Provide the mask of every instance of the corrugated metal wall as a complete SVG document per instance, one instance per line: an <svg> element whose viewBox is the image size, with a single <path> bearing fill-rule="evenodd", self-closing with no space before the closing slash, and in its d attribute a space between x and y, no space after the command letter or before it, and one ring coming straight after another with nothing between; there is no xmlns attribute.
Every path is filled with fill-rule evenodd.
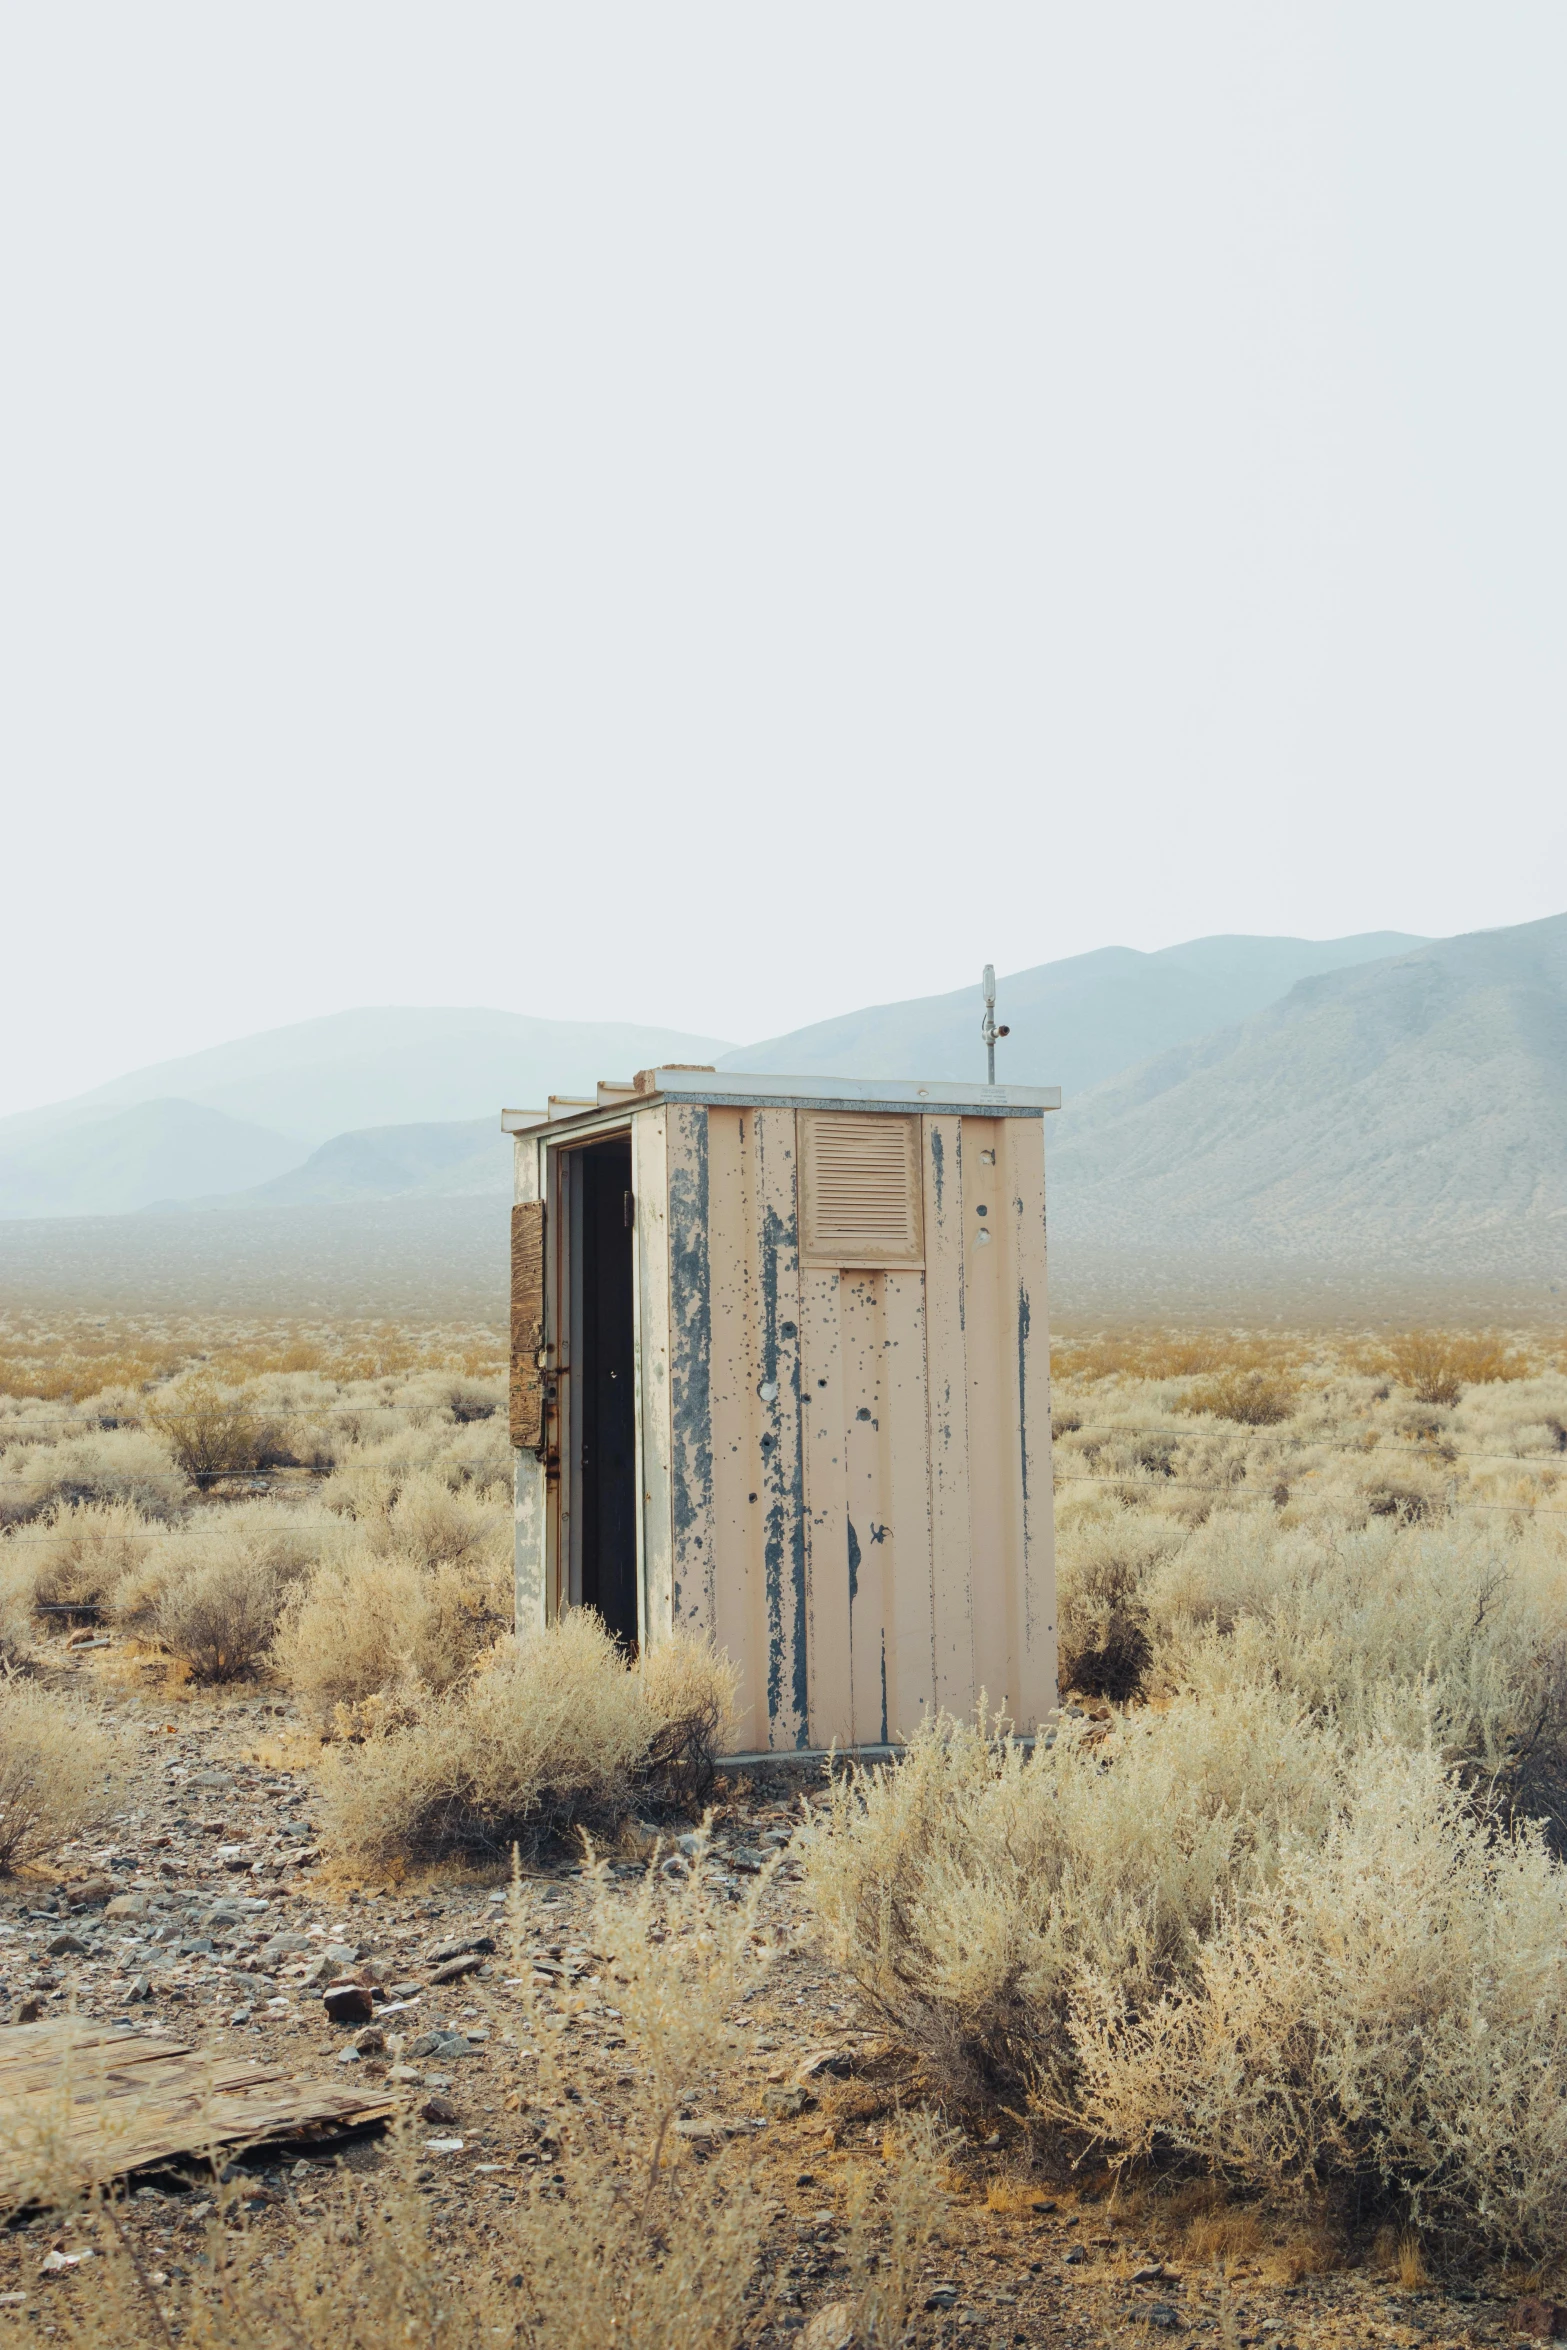
<svg viewBox="0 0 1567 2350"><path fill-rule="evenodd" d="M675 1624L709 1632L744 1669L738 1751L897 1740L933 1705L966 1714L982 1693L1027 1730L1056 1702L1042 1118L921 1117L924 1268L863 1270L800 1264L795 1109L728 1109L666 1103L633 1119L643 1474L643 1619L652 1639Z"/></svg>

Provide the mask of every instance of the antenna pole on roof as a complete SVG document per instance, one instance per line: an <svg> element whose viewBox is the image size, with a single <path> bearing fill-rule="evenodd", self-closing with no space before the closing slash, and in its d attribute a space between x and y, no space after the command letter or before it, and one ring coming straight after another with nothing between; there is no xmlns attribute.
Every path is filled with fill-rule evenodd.
<svg viewBox="0 0 1567 2350"><path fill-rule="evenodd" d="M986 964L983 974L983 990L985 1009L981 1030L987 1053L987 1083L995 1085L995 1044L998 1039L1006 1037L1010 1033L1008 1025L997 1025L994 1016L996 989L994 967Z"/></svg>

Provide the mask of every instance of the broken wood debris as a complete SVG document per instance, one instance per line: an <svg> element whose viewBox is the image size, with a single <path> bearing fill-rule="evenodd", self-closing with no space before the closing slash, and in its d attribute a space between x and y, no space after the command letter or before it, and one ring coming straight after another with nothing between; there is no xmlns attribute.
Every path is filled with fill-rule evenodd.
<svg viewBox="0 0 1567 2350"><path fill-rule="evenodd" d="M293 2075L274 2064L220 2057L154 2032L67 2019L0 2030L0 2202L13 2206L51 2185L100 2183L158 2161L265 2141L356 2128L392 2118L394 2101Z"/></svg>

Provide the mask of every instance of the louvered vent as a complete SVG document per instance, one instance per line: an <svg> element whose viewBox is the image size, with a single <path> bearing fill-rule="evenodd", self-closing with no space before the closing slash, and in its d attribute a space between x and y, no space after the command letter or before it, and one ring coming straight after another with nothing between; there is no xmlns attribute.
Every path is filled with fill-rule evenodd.
<svg viewBox="0 0 1567 2350"><path fill-rule="evenodd" d="M807 1261L841 1266L919 1264L923 1253L918 1119L902 1116L800 1112L800 1145L803 1254Z"/></svg>

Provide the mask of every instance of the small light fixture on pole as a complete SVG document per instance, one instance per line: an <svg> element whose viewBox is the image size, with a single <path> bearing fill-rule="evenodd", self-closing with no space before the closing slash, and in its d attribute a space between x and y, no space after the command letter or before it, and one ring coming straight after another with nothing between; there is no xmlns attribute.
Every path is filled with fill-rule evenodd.
<svg viewBox="0 0 1567 2350"><path fill-rule="evenodd" d="M997 1025L994 1017L996 986L993 966L985 965L983 976L983 989L985 1009L981 1032L987 1053L987 1083L995 1085L995 1041L1010 1034L1008 1025Z"/></svg>

